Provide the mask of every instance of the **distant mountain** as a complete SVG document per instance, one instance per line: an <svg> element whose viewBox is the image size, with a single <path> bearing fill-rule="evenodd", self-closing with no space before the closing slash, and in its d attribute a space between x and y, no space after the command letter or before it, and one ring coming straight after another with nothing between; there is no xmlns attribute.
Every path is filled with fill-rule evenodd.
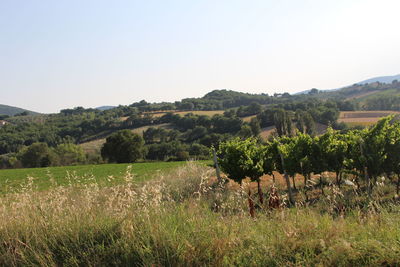
<svg viewBox="0 0 400 267"><path fill-rule="evenodd" d="M358 84L367 84L376 82L385 83L391 83L395 80L396 80L400 81L400 73L399 75L387 76L385 76L377 77L365 80L357 83Z"/></svg>
<svg viewBox="0 0 400 267"><path fill-rule="evenodd" d="M117 107L115 106L99 106L101 107L97 107L94 109L101 110L102 111L112 109Z"/></svg>
<svg viewBox="0 0 400 267"><path fill-rule="evenodd" d="M0 104L0 115L6 115L13 116L20 113L25 112L26 112L30 115L35 115L40 113L35 112L20 108L11 106L5 105Z"/></svg>
<svg viewBox="0 0 400 267"><path fill-rule="evenodd" d="M399 75L387 76L382 76L368 79L360 82L354 83L355 84L362 85L369 84L377 82L389 84L396 80L400 81L400 73ZM351 86L347 86L345 87L334 89L322 89L319 91L327 92L331 92L346 88ZM299 91L301 92L294 93L294 95L308 94L311 90L310 88L309 90Z"/></svg>

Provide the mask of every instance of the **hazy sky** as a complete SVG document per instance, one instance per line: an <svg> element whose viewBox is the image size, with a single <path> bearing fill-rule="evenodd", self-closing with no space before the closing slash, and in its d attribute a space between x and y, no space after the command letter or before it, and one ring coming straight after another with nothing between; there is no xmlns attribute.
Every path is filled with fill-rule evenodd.
<svg viewBox="0 0 400 267"><path fill-rule="evenodd" d="M78 106L91 107L106 105L128 104L145 99L150 102L161 101L173 101L188 97L199 97L214 89L229 89L255 93L295 92L312 88L329 89L343 86L376 76L400 74L400 1L396 0L309 0L261 0L257 1L211 0L108 1L94 0L0 0L0 103L21 107L41 112L57 112L61 109Z"/></svg>

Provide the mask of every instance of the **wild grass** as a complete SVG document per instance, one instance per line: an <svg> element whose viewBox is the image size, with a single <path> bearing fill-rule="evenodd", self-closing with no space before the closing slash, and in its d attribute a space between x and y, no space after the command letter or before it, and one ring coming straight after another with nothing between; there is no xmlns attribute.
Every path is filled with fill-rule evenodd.
<svg viewBox="0 0 400 267"><path fill-rule="evenodd" d="M195 163L189 163L167 174L159 173L153 180L140 184L136 183L131 169L127 169L124 178L124 183L108 187L101 187L96 182L79 186L72 184L54 187L46 191L37 192L29 180L20 192L0 196L0 265L7 266L194 266L356 266L364 265L371 266L383 265L392 266L400 264L400 210L395 201L384 203L372 201L358 208L356 204L344 212L338 212L336 208L348 196L337 188L327 189L321 203L313 206L299 205L294 208L282 208L278 210L259 208L255 219L248 217L245 189L231 190L227 184L214 182L212 169ZM358 201L355 193L353 201Z"/></svg>

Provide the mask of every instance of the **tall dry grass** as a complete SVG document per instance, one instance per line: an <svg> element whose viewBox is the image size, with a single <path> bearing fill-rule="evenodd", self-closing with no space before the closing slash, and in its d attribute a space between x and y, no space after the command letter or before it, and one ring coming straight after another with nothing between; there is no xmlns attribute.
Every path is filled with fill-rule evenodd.
<svg viewBox="0 0 400 267"><path fill-rule="evenodd" d="M107 188L101 187L94 183L77 185L71 182L69 186L59 187L43 192L36 192L29 180L19 192L0 196L0 266L126 266L226 266L241 265L245 266L320 265L334 266L377 265L400 265L400 217L398 205L391 203L384 207L377 205L372 209L353 208L340 215L335 209L345 196L337 189L328 192L322 206L302 207L272 211L260 208L255 219L249 218L246 205L247 197L244 190L230 190L226 184L212 182L213 169L193 163L189 163L166 176L161 174L152 181L142 184L136 183L131 171L127 170L124 184Z"/></svg>

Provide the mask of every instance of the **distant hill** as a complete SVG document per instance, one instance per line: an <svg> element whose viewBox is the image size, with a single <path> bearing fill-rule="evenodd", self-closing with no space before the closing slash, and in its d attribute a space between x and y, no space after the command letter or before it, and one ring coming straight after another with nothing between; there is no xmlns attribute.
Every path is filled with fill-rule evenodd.
<svg viewBox="0 0 400 267"><path fill-rule="evenodd" d="M35 115L40 113L35 112L20 108L11 106L5 105L0 104L0 115L6 115L13 116L20 113L24 112L28 112L29 115Z"/></svg>
<svg viewBox="0 0 400 267"><path fill-rule="evenodd" d="M396 80L400 81L400 73L399 75L387 76L385 76L377 77L365 80L357 83L358 84L368 84L377 82L384 83L391 83L395 80Z"/></svg>
<svg viewBox="0 0 400 267"><path fill-rule="evenodd" d="M390 84L395 80L396 80L400 81L400 73L399 75L387 76L383 76L371 78L366 80L354 83L354 85L363 85L375 83L377 82L382 83ZM339 90L344 89L351 87L352 86L348 86L344 87L335 89L323 89L319 91L326 92L334 92ZM306 94L310 93L311 89L307 90L306 90L295 93L293 94L296 95Z"/></svg>
<svg viewBox="0 0 400 267"><path fill-rule="evenodd" d="M117 107L115 106L101 106L99 107L94 108L101 111L112 109Z"/></svg>

